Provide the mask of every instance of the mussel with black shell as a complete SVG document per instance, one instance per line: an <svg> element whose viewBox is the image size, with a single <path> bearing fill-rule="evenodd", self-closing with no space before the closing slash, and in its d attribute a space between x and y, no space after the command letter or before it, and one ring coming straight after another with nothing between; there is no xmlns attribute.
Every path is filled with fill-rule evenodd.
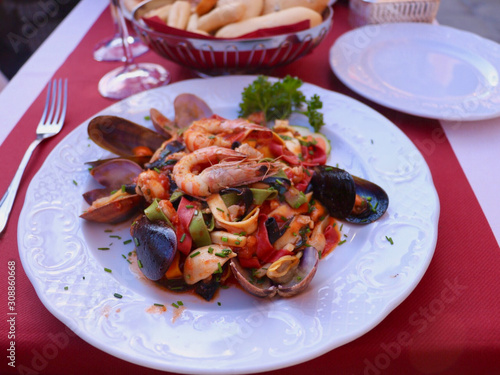
<svg viewBox="0 0 500 375"><path fill-rule="evenodd" d="M331 216L341 220L356 224L367 224L373 222L381 217L387 210L389 203L389 199L387 193L378 185L358 177L354 176L342 169L325 165L314 166L314 173L311 179L310 186L313 192L314 197L323 204Z"/></svg>

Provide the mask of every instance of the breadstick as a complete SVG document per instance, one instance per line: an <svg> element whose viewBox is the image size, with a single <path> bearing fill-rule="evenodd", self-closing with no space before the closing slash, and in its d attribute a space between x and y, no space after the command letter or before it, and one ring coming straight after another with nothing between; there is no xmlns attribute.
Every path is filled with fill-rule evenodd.
<svg viewBox="0 0 500 375"><path fill-rule="evenodd" d="M152 17L156 16L158 17L166 23L167 23L168 15L172 6L172 4L168 4L159 8L151 10L144 16L148 17Z"/></svg>
<svg viewBox="0 0 500 375"><path fill-rule="evenodd" d="M207 13L212 10L215 6L217 2L217 0L201 0L197 5L195 9L195 12L199 15L197 16L201 16Z"/></svg>
<svg viewBox="0 0 500 375"><path fill-rule="evenodd" d="M310 28L319 25L322 21L321 15L317 12L305 7L293 7L280 11L271 13L261 16L234 23L222 27L215 35L216 37L225 38L234 38L262 29L292 24L306 20L310 20Z"/></svg>
<svg viewBox="0 0 500 375"><path fill-rule="evenodd" d="M245 12L242 20L259 16L261 15L263 10L264 4L264 0L217 0L217 7L218 7L238 1L242 2L245 6Z"/></svg>
<svg viewBox="0 0 500 375"><path fill-rule="evenodd" d="M328 0L264 0L263 14L267 14L269 13L278 11L293 7L300 6L308 8L320 13L325 9L328 4Z"/></svg>
<svg viewBox="0 0 500 375"><path fill-rule="evenodd" d="M242 19L245 11L245 7L242 2L238 1L238 2L231 3L215 8L208 13L202 16L198 20L198 29L203 31L210 32L214 31L225 25L232 23L237 22Z"/></svg>
<svg viewBox="0 0 500 375"><path fill-rule="evenodd" d="M197 30L198 26L197 27L199 17L197 13L195 12L190 15L186 29L188 31L193 31Z"/></svg>
<svg viewBox="0 0 500 375"><path fill-rule="evenodd" d="M190 5L188 1L177 1L173 3L167 18L167 25L172 27L185 30L187 26L191 11Z"/></svg>

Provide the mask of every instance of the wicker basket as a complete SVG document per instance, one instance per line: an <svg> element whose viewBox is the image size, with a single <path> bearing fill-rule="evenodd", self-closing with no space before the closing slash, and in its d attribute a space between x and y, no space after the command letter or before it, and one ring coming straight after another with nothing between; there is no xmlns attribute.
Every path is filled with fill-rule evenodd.
<svg viewBox="0 0 500 375"><path fill-rule="evenodd" d="M439 6L439 0L350 0L350 11L349 20L351 24L356 27L368 24L375 24L401 22L423 22L432 23L436 16Z"/></svg>

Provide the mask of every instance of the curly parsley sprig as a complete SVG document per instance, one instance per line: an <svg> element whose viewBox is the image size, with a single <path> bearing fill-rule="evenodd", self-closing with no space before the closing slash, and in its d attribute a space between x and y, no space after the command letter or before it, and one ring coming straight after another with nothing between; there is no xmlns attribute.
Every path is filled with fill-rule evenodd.
<svg viewBox="0 0 500 375"><path fill-rule="evenodd" d="M271 84L266 76L260 76L243 90L239 113L240 117L247 117L253 113L262 112L266 122L278 119L286 119L293 113L300 113L307 116L310 124L317 133L324 124L323 114L319 111L323 106L319 96L315 94L308 101L303 93L299 90L303 83L299 78L288 76Z"/></svg>

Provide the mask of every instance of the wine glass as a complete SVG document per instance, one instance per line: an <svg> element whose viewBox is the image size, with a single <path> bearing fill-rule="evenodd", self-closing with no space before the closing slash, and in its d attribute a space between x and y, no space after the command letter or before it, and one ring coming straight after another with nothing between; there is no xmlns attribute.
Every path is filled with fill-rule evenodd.
<svg viewBox="0 0 500 375"><path fill-rule="evenodd" d="M116 9L117 23L122 41L122 47L125 58L124 66L119 67L109 72L102 77L98 85L98 90L102 96L113 99L122 99L138 92L168 84L171 78L169 72L160 65L151 63L135 63L130 46L128 42L128 33L121 5L119 0L111 0Z"/></svg>
<svg viewBox="0 0 500 375"><path fill-rule="evenodd" d="M93 56L96 61L125 61L126 57L125 57L118 18L116 5L110 0L110 10L114 25L115 33L113 37L104 40L100 42L94 47ZM136 36L129 35L127 41L130 47L131 52L134 57L136 57L141 55L148 51L148 47Z"/></svg>

